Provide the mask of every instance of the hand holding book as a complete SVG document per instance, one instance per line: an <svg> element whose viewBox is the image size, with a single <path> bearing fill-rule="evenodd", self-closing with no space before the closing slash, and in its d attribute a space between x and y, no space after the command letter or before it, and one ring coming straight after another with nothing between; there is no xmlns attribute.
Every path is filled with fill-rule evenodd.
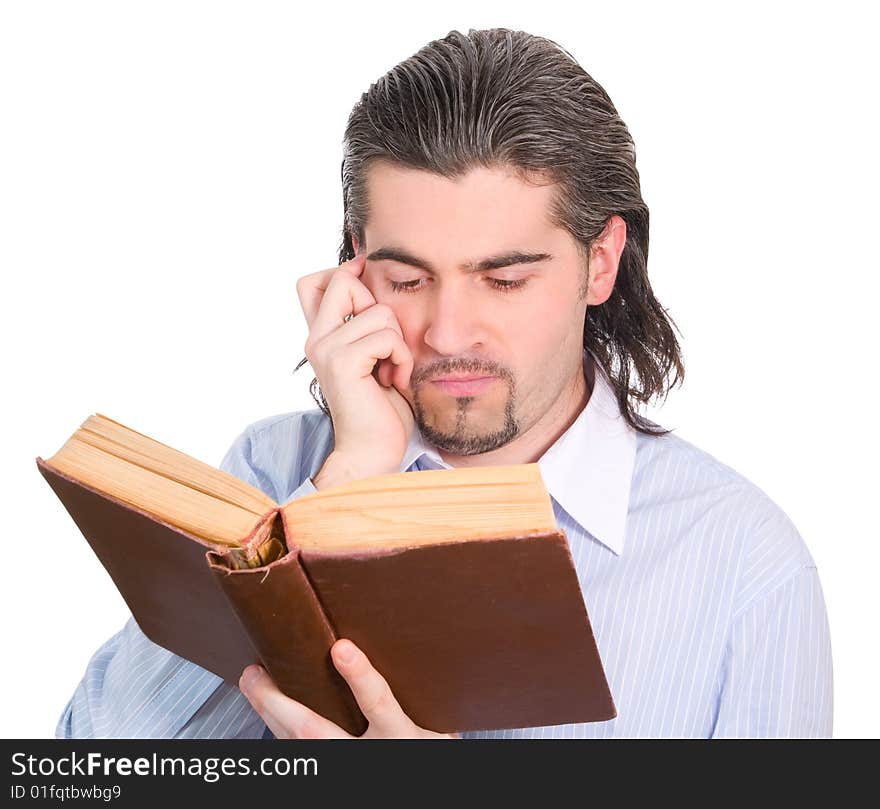
<svg viewBox="0 0 880 809"><path fill-rule="evenodd" d="M358 737L354 736L301 703L286 697L277 687L263 667L256 665L249 666L240 678L239 687L254 709L263 719L277 739L292 739L334 738L339 739L366 738L460 738L459 734L442 734L417 726L403 711L383 676L375 670L365 654L350 641L340 638L331 649L331 656L336 667L348 683L361 711L369 723L366 731Z"/></svg>

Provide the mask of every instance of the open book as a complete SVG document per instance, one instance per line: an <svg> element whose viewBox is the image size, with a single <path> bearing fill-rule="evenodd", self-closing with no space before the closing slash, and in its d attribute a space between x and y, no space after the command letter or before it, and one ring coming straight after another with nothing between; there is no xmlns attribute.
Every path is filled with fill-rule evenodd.
<svg viewBox="0 0 880 809"><path fill-rule="evenodd" d="M248 483L98 414L89 417L53 457L36 459L38 467L111 576L144 634L156 643L235 684L246 665L260 661L283 692L357 735L366 730L366 721L328 653L336 638L347 637L360 647L387 681L405 712L416 724L442 733L608 720L616 715L564 532L559 529L537 464L420 471L372 477L298 498L282 506Z"/></svg>

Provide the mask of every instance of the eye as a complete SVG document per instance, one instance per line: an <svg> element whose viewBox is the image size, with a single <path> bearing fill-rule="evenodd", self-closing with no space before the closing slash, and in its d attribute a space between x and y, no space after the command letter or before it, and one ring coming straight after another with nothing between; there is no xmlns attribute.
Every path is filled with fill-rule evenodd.
<svg viewBox="0 0 880 809"><path fill-rule="evenodd" d="M416 279L408 281L400 282L392 280L388 280L392 290L396 292L416 292L419 288L420 281L425 279Z"/></svg>
<svg viewBox="0 0 880 809"><path fill-rule="evenodd" d="M488 277L487 280L494 289L504 292L511 291L515 289L523 287L526 283L526 279L511 280L492 278ZM412 279L414 280L400 282L392 280L388 281L392 290L396 292L417 292L421 287L421 281L427 279Z"/></svg>
<svg viewBox="0 0 880 809"><path fill-rule="evenodd" d="M525 285L526 279L509 280L492 278L487 279L491 284L492 286L500 291L510 291L521 287Z"/></svg>

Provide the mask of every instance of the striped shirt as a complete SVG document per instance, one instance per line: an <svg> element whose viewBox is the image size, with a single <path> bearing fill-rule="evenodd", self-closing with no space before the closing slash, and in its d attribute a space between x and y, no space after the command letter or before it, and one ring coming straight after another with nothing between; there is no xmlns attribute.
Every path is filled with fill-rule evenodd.
<svg viewBox="0 0 880 809"><path fill-rule="evenodd" d="M828 621L816 566L792 521L765 493L728 466L674 434L649 438L624 422L606 375L585 351L583 368L592 395L575 421L538 461L559 525L566 533L618 716L606 722L462 733L463 738L756 737L829 737L832 730L832 664ZM270 731L236 686L149 641L131 617L122 629L97 650L57 724L59 738L273 738ZM333 447L330 419L318 409L272 416L251 424L235 439L220 467L255 486L281 504L315 491L311 481ZM400 471L449 467L415 429Z"/></svg>

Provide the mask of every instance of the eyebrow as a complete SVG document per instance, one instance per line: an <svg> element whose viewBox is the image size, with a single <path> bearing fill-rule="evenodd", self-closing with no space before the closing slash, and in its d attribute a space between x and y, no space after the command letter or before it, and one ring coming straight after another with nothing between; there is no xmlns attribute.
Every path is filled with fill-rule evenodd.
<svg viewBox="0 0 880 809"><path fill-rule="evenodd" d="M531 253L520 251L513 251L487 258L475 263L470 262L460 265L459 269L468 273L486 271L521 264L528 264L552 260L552 255L545 253ZM395 247L383 247L374 251L367 256L368 260L376 261L389 260L419 268L434 273L434 269L428 261L412 255L403 249Z"/></svg>

